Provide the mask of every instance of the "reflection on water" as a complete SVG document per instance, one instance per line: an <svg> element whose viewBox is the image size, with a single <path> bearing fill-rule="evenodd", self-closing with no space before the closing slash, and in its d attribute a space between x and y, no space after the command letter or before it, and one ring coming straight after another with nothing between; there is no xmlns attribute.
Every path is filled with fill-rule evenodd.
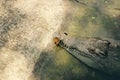
<svg viewBox="0 0 120 80"><path fill-rule="evenodd" d="M115 8L120 8L120 1L118 0L69 0L70 2L70 11L68 11L68 16L67 14L63 22L61 30L63 30L60 32L67 32L69 36L84 37L100 37L105 38L120 39L120 10ZM115 80L110 77L110 76L106 74L89 68L85 65L83 64L79 61L74 58L65 51L62 49L58 47L54 47L54 50L49 52L43 52L39 58L35 66L33 73L41 80L109 80L107 79Z"/></svg>

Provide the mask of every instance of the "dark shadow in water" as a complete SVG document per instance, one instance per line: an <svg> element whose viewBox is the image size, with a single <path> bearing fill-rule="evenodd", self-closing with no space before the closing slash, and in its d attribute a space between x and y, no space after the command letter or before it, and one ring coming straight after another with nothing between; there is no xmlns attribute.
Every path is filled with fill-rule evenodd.
<svg viewBox="0 0 120 80"><path fill-rule="evenodd" d="M56 60L55 58L55 54L56 54L58 53L52 54L50 54L54 52L52 52L42 52L39 58L36 63L33 71L34 75L39 79L37 80L120 80L107 74L101 71L94 69L90 67L78 60L74 57L69 54L67 55L70 57L70 61L67 64L63 65L56 65L55 60ZM76 69L76 72L73 71Z"/></svg>
<svg viewBox="0 0 120 80"><path fill-rule="evenodd" d="M44 78L46 74L47 73L46 68L50 68L49 67L52 63L52 59L47 52L42 52L35 65L33 72L37 78L41 80L46 80Z"/></svg>
<svg viewBox="0 0 120 80"><path fill-rule="evenodd" d="M102 17L101 23L106 30L109 34L112 34L113 38L116 39L120 40L120 15L114 18L108 17L110 16Z"/></svg>

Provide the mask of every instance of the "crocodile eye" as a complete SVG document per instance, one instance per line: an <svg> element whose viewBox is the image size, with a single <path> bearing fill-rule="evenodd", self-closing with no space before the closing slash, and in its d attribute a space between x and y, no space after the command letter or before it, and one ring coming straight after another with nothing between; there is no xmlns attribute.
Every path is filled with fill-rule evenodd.
<svg viewBox="0 0 120 80"><path fill-rule="evenodd" d="M53 38L54 43L58 46L58 45L60 41L61 40L57 37Z"/></svg>

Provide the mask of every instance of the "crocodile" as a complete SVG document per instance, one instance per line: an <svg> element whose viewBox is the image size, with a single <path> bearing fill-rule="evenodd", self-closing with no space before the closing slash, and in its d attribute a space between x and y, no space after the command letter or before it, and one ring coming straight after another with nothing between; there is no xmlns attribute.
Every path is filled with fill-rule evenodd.
<svg viewBox="0 0 120 80"><path fill-rule="evenodd" d="M66 50L66 51L77 59L81 61L81 62L94 69L99 70L106 73L110 75L114 75L118 77L120 76L120 41L118 40L109 39L97 38L94 37L90 38L77 38L73 37L66 39L59 39L57 36L56 38L55 36L54 41L57 46L62 48Z"/></svg>

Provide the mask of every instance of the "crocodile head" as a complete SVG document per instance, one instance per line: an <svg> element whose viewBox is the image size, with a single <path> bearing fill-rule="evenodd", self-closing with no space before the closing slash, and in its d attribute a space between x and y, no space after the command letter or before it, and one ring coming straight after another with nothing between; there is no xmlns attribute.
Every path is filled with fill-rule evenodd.
<svg viewBox="0 0 120 80"><path fill-rule="evenodd" d="M117 74L117 76L120 72L120 42L116 40L107 39L95 38L72 38L74 37L60 40L59 38L55 38L57 42L57 44L56 45L64 49L73 56L77 59L84 63L85 64L93 68L95 68L103 71L108 73L112 75L115 74Z"/></svg>

